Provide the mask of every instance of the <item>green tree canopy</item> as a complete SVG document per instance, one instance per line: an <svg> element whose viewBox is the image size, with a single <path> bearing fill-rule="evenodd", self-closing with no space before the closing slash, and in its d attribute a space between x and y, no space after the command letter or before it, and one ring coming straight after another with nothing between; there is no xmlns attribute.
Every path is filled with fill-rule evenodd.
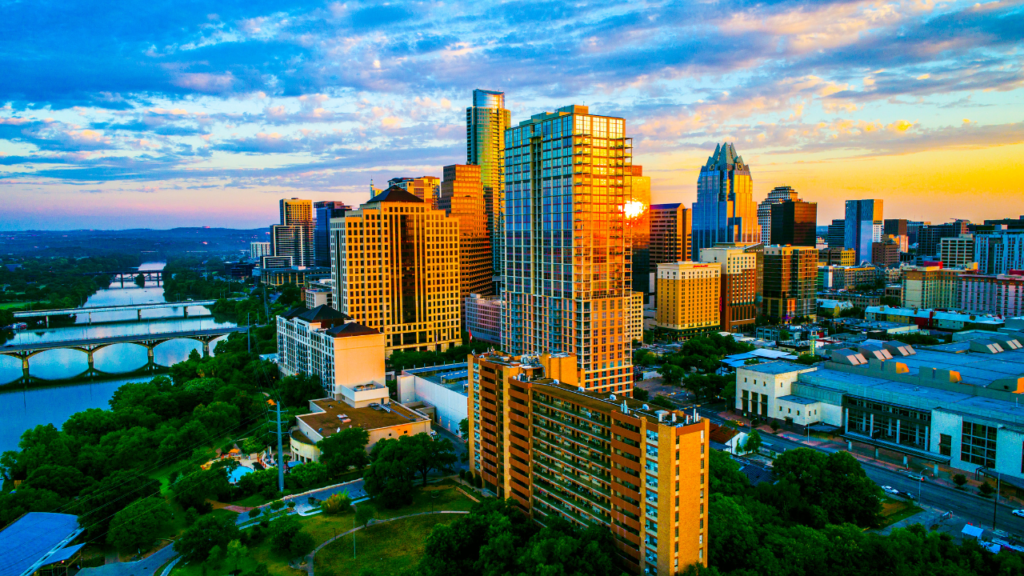
<svg viewBox="0 0 1024 576"><path fill-rule="evenodd" d="M342 430L321 440L317 445L321 452L320 462L326 466L333 477L340 474L352 467L361 468L369 462L369 456L366 451L366 446L369 441L369 434L366 429L354 426Z"/></svg>
<svg viewBox="0 0 1024 576"><path fill-rule="evenodd" d="M120 551L125 552L145 551L153 545L161 531L165 529L172 517L171 509L165 499L158 497L147 497L135 501L116 514L110 524L110 528L107 534L107 541Z"/></svg>
<svg viewBox="0 0 1024 576"><path fill-rule="evenodd" d="M211 515L207 514L199 517L194 524L186 529L173 544L175 552L181 555L185 562L203 562L208 558L212 549L218 546L222 551L234 540L238 539L239 533L234 517Z"/></svg>

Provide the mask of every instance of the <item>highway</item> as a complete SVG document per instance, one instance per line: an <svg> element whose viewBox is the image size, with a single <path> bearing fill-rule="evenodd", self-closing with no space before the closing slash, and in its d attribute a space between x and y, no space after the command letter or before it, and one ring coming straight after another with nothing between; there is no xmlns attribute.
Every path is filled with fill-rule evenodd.
<svg viewBox="0 0 1024 576"><path fill-rule="evenodd" d="M886 485L913 494L916 499L920 493L919 503L925 506L951 512L956 516L974 524L991 528L993 523L993 499L984 498L973 493L937 484L927 478L922 481L912 480L903 473L862 461L862 465L868 477L881 486ZM1024 518L1012 516L1013 505L999 504L996 513L996 528L1015 535L1024 536ZM837 451L821 447L807 445L787 439L774 436L766 436L763 441L776 449L810 448L824 452ZM725 423L714 410L701 408L697 410L705 417L718 424Z"/></svg>

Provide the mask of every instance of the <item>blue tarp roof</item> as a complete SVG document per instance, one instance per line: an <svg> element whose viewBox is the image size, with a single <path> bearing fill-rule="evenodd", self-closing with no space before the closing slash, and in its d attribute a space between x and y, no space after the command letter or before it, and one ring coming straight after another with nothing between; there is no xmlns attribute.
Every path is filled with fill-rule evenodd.
<svg viewBox="0 0 1024 576"><path fill-rule="evenodd" d="M57 513L32 512L24 515L12 524L0 531L0 576L20 576L49 554L57 546L79 531L77 516Z"/></svg>

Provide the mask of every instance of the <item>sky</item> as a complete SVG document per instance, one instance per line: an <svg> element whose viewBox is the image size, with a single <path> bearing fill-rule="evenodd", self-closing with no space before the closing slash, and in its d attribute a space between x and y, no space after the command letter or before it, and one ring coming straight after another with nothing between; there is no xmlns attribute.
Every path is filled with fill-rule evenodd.
<svg viewBox="0 0 1024 576"><path fill-rule="evenodd" d="M1024 0L976 2L891 1L505 2L344 2L148 0L144 2L0 0L0 200L0 230L213 226L248 228L274 223L282 196L363 203L371 186L399 176L441 175L441 166L466 162L465 113L473 88L503 90L514 122L569 104L585 104L595 114L625 117L635 160L652 179L653 202L693 202L699 170L719 142L732 141L751 169L758 202L775 186L792 185L804 200L817 202L819 225L841 217L845 199L881 198L887 217L932 221L1024 216Z"/></svg>

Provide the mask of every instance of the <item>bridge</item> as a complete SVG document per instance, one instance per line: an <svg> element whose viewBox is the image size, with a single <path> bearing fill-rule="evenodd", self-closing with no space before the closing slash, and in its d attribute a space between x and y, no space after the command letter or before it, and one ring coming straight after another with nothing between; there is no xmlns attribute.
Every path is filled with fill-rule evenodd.
<svg viewBox="0 0 1024 576"><path fill-rule="evenodd" d="M60 349L73 349L88 354L89 373L94 372L94 354L99 350L116 344L131 343L147 348L149 365L154 364L154 348L165 342L177 339L190 339L203 343L203 356L209 356L210 350L209 343L215 339L236 332L247 332L248 326L236 326L202 330L179 332L167 332L151 334L126 335L103 338L39 342L27 344L7 344L0 348L0 355L22 359L23 378L27 381L31 379L29 372L29 359L36 355L49 350Z"/></svg>
<svg viewBox="0 0 1024 576"><path fill-rule="evenodd" d="M12 313L15 319L45 317L48 328L50 316L63 316L87 314L91 324L92 313L103 313L133 311L138 311L138 320L142 321L142 310L169 308L183 308L184 318L188 318L188 306L211 306L216 303L215 299L191 301L138 304L103 306L75 308L21 311Z"/></svg>
<svg viewBox="0 0 1024 576"><path fill-rule="evenodd" d="M125 285L126 276L131 284L139 274L143 274L145 281L155 281L159 287L162 282L163 270L142 270L135 269L127 271L105 272L100 272L80 273L79 276L110 276L112 281L119 278L122 289Z"/></svg>

